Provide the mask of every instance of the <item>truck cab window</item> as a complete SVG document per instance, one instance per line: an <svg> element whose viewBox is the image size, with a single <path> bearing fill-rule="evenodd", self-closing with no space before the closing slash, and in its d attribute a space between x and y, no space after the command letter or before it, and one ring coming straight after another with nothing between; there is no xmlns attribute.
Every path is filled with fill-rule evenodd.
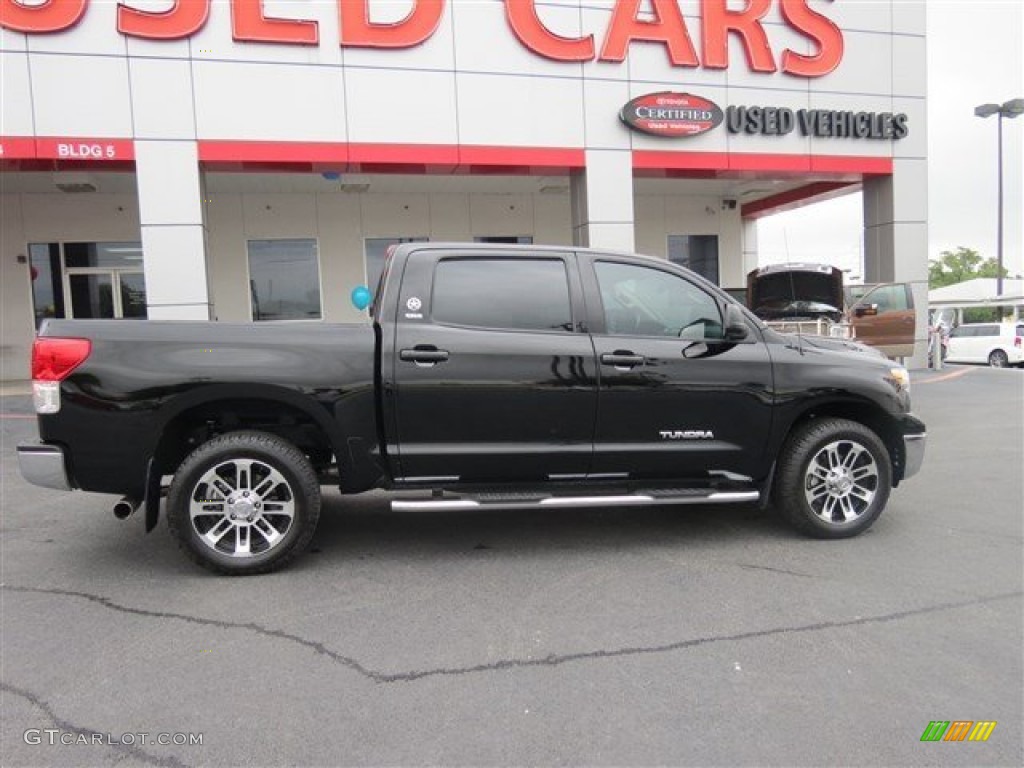
<svg viewBox="0 0 1024 768"><path fill-rule="evenodd" d="M723 327L720 309L713 297L681 277L661 270L627 264L598 261L595 266L604 312L606 332L611 335L656 336L677 337L695 340L723 338Z"/></svg>
<svg viewBox="0 0 1024 768"><path fill-rule="evenodd" d="M562 259L470 258L441 260L435 268L431 314L436 323L498 329L541 331L571 331L573 326L567 274Z"/></svg>

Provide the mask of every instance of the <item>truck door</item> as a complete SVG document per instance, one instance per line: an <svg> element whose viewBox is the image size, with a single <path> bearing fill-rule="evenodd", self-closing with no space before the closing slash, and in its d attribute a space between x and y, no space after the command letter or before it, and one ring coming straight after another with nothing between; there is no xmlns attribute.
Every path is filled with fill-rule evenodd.
<svg viewBox="0 0 1024 768"><path fill-rule="evenodd" d="M593 345L583 326L582 290L574 253L512 248L423 249L412 252L405 263L399 294L392 362L399 463L403 479L443 478L447 481L482 482L562 479L588 472L592 451L597 385Z"/></svg>
<svg viewBox="0 0 1024 768"><path fill-rule="evenodd" d="M916 316L911 286L906 283L889 283L871 287L858 298L850 313L857 340L878 348L889 357L908 357L914 354Z"/></svg>
<svg viewBox="0 0 1024 768"><path fill-rule="evenodd" d="M760 479L765 474L764 453L771 426L773 387L772 367L766 347L752 325L748 339L737 343L724 341L723 314L724 300L668 265L663 269L648 262L625 262L580 254L600 379L593 473L620 474L635 478L676 480L705 478L707 471L726 471Z"/></svg>

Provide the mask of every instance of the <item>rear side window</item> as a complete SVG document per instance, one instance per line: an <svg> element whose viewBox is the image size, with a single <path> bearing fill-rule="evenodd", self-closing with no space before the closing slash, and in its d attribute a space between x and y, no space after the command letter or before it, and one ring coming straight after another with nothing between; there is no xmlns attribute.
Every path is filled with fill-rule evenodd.
<svg viewBox="0 0 1024 768"><path fill-rule="evenodd" d="M1000 336L1000 326L996 325L985 325L966 325L955 328L950 335L951 337L970 338Z"/></svg>
<svg viewBox="0 0 1024 768"><path fill-rule="evenodd" d="M435 322L455 325L499 329L539 331L571 331L573 327L567 271L562 259L502 259L473 258L469 259L444 259L435 268L431 315Z"/></svg>

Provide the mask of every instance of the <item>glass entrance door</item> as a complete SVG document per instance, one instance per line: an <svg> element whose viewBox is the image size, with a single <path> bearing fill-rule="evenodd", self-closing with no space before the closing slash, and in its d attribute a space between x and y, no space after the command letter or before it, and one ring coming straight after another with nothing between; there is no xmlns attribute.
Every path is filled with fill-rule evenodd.
<svg viewBox="0 0 1024 768"><path fill-rule="evenodd" d="M113 283L113 272L97 273L81 273L68 270L66 274L67 289L65 294L70 298L68 316L74 318L100 319L117 317L114 306Z"/></svg>
<svg viewBox="0 0 1024 768"><path fill-rule="evenodd" d="M101 319L146 318L146 310L144 278L142 271L121 270L78 269L65 269L66 283L66 294L70 299L67 316L79 319Z"/></svg>

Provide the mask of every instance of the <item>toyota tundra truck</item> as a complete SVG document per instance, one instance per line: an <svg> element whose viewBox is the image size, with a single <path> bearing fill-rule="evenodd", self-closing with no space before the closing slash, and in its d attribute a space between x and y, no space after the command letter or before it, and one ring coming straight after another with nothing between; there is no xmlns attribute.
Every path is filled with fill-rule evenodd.
<svg viewBox="0 0 1024 768"><path fill-rule="evenodd" d="M797 337L775 332L715 285L665 260L572 247L407 243L391 252L364 324L50 320L42 326L32 352L33 391L40 440L17 447L21 472L34 485L120 495L113 512L121 519L142 508L147 532L156 527L162 506L170 531L185 552L201 565L223 574L260 574L283 566L307 548L321 516L321 487L334 485L345 495L386 488L395 510L554 509L599 506L771 504L795 527L812 536L837 539L862 533L880 516L894 487L920 470L925 449L925 425L911 413L909 373L867 347L840 339Z"/></svg>

